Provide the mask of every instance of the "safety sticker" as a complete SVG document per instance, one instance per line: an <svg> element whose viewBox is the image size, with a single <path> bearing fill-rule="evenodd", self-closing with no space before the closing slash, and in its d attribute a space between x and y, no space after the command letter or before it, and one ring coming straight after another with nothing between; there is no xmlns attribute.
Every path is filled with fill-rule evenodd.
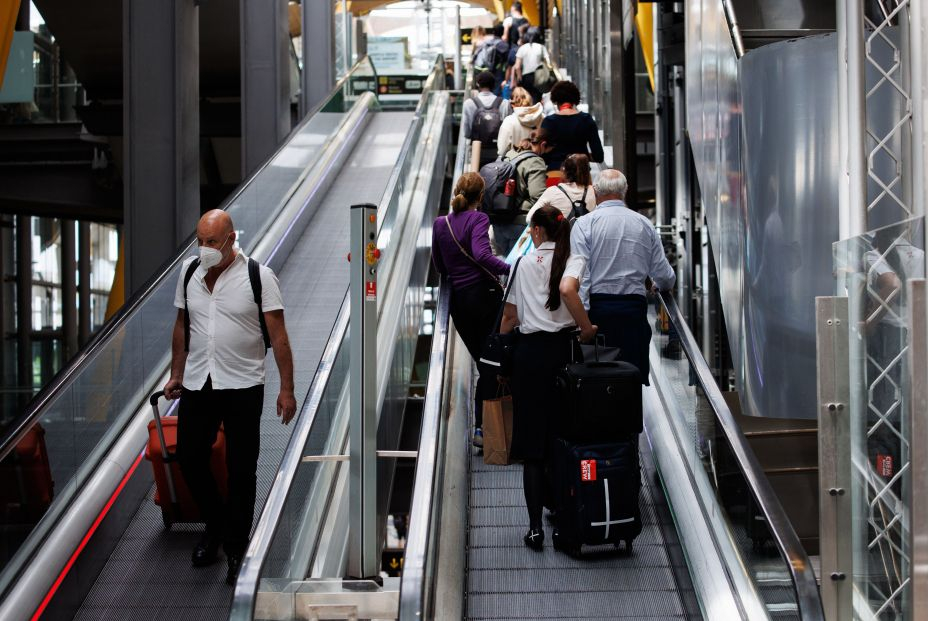
<svg viewBox="0 0 928 621"><path fill-rule="evenodd" d="M365 301L376 301L377 295L376 281L369 281L365 283Z"/></svg>
<svg viewBox="0 0 928 621"><path fill-rule="evenodd" d="M887 477L893 476L893 457L890 455L886 455L878 454L876 457L876 469L880 476Z"/></svg>
<svg viewBox="0 0 928 621"><path fill-rule="evenodd" d="M580 465L581 481L594 481L597 479L596 464L596 460L581 460Z"/></svg>

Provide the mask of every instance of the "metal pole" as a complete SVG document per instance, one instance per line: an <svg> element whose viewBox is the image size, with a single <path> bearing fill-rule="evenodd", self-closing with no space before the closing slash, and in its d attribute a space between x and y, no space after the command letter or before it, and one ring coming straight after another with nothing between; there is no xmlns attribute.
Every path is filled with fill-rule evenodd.
<svg viewBox="0 0 928 621"><path fill-rule="evenodd" d="M848 101L847 43L846 8L847 4L845 0L836 0L836 15L838 46L838 95L839 133L839 153L844 159L848 153L848 134L850 122L849 118ZM839 228L839 239L844 240L851 237L850 209L849 192L850 192L848 162L844 160L838 186L839 208L838 212Z"/></svg>
<svg viewBox="0 0 928 621"><path fill-rule="evenodd" d="M377 433L376 402L377 388L376 381L377 359L376 354L378 290L376 273L379 254L376 244L376 206L372 204L351 205L351 241L350 290L351 294L350 349L350 457L349 471L350 491L349 513L350 517L348 575L355 578L370 578L378 575L377 525L376 446Z"/></svg>
<svg viewBox="0 0 928 621"><path fill-rule="evenodd" d="M303 62L301 78L301 116L305 116L328 95L335 83L335 33L334 4L330 2L313 2L305 0L301 5Z"/></svg>
<svg viewBox="0 0 928 621"><path fill-rule="evenodd" d="M65 362L76 354L78 349L78 340L76 258L76 249L75 220L62 219L60 223L61 229L61 243L60 252L62 299L61 298L62 310L63 359Z"/></svg>
<svg viewBox="0 0 928 621"><path fill-rule="evenodd" d="M33 389L32 348L31 334L32 330L32 220L31 216L19 215L16 219L16 234L17 252L16 256L17 310L17 332L18 386Z"/></svg>
<svg viewBox="0 0 928 621"><path fill-rule="evenodd" d="M80 221L78 231L78 342L81 346L89 340L92 328L90 300L91 256L91 246L90 223L85 221Z"/></svg>
<svg viewBox="0 0 928 621"><path fill-rule="evenodd" d="M844 8L845 22L837 24L845 29L847 82L847 162L848 185L847 208L847 219L848 237L862 235L867 229L867 215L868 201L867 197L868 175L866 152L866 98L864 28L863 5L862 0L848 0ZM845 0L838 0L838 5L842 4Z"/></svg>
<svg viewBox="0 0 928 621"><path fill-rule="evenodd" d="M674 190L674 210L677 230L685 232L685 238L676 237L679 281L677 292L678 304L687 320L691 320L692 263L694 254L693 245L694 232L689 172L689 156L686 146L686 128L684 76L682 67L673 67L672 81L674 94L673 98L674 114L673 118L674 154L673 186Z"/></svg>
<svg viewBox="0 0 928 621"><path fill-rule="evenodd" d="M352 66L351 41L351 14L349 11L349 5L348 0L342 0L342 21L343 55L344 65L343 70L345 75L349 72Z"/></svg>
<svg viewBox="0 0 928 621"><path fill-rule="evenodd" d="M455 24L455 32L456 42L454 50L454 84L456 90L463 90L462 56L461 27L461 21L460 6L456 5L454 10Z"/></svg>
<svg viewBox="0 0 928 621"><path fill-rule="evenodd" d="M909 382L911 389L911 401L905 412L909 419L910 439L910 475L907 479L909 489L905 490L904 497L910 499L909 525L911 561L911 579L910 600L905 607L907 619L916 619L915 610L928 611L928 494L924 493L928 486L928 420L925 415L928 410L928 339L928 300L925 279L910 279L908 284L909 290Z"/></svg>
<svg viewBox="0 0 928 621"><path fill-rule="evenodd" d="M853 578L851 463L850 386L848 338L848 299L843 297L816 297L816 339L819 415L819 476L821 587L823 610L828 621L841 621L852 618Z"/></svg>
<svg viewBox="0 0 928 621"><path fill-rule="evenodd" d="M910 4L910 63L912 119L912 160L911 172L913 199L912 203L914 215L923 215L928 212L928 196L926 192L925 176L928 172L926 165L926 150L928 150L928 125L925 121L925 115L928 111L928 64L923 56L926 52L923 42L923 37L928 26L928 11L925 11L924 2L916 1Z"/></svg>

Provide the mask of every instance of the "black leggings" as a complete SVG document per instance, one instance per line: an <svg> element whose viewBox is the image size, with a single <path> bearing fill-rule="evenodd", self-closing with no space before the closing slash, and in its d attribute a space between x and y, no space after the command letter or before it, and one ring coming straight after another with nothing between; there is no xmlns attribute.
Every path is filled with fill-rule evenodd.
<svg viewBox="0 0 928 621"><path fill-rule="evenodd" d="M542 529L542 518L543 510L545 477L543 460L526 460L523 464L523 485L526 504L529 516L529 529Z"/></svg>
<svg viewBox="0 0 928 621"><path fill-rule="evenodd" d="M479 428L482 424L482 400L494 398L497 388L496 374L493 369L479 362L480 354L487 336L496 328L495 322L502 298L502 291L498 283L491 283L488 279L452 292L450 313L456 330L461 337L471 356L477 365L479 376L477 382L475 398L475 426Z"/></svg>

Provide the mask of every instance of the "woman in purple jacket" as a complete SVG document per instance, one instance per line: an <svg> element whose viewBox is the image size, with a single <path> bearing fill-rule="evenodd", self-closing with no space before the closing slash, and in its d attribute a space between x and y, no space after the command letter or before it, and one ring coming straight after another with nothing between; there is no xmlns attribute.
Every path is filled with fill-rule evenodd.
<svg viewBox="0 0 928 621"><path fill-rule="evenodd" d="M457 181L451 203L451 214L437 218L433 225L432 258L438 272L448 277L452 288L450 313L456 328L478 368L479 375L475 397L475 429L473 441L475 446L482 447L482 401L496 397L497 385L495 372L478 361L486 337L496 328L494 323L502 298L502 289L498 276L509 273L510 266L496 257L491 251L488 232L489 220L486 214L478 210L484 191L484 181L478 173L465 173Z"/></svg>

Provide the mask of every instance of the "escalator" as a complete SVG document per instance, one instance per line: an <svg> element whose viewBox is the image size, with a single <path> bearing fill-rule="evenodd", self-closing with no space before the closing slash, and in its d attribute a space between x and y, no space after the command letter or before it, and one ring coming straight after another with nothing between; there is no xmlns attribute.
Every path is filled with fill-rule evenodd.
<svg viewBox="0 0 928 621"><path fill-rule="evenodd" d="M167 531L152 500L152 468L141 459L151 413L146 397L165 383L170 355L170 332L176 313L172 302L182 260L195 250L192 240L38 397L28 412L7 430L0 445L0 457L8 457L39 428L44 435L55 495L33 522L8 520L4 525L4 564L0 570L0 618L124 618L129 614L152 618L195 619L228 617L231 589L223 583L224 563L202 569L191 569L189 555L200 534L201 525L175 525ZM422 94L408 106L382 111L375 95L362 89L377 83L373 66L364 58L336 86L328 99L293 131L279 150L228 199L224 206L232 216L243 252L272 267L279 277L294 360L298 410L304 405L320 361L324 362L330 334L345 322L343 304L347 288L348 206L366 202L380 205L378 245L386 255L381 282L399 281L398 292L418 291L419 297L391 309L390 348L401 365L410 365L407 322L418 322L422 284L414 289L415 276L424 270L411 217L425 218L443 179L449 99L444 90L439 57ZM275 364L268 364L258 472L258 511L271 490L293 427L282 426L274 414L279 378ZM387 430L400 428L402 412L384 410ZM399 250L405 246L413 249L412 256Z"/></svg>

